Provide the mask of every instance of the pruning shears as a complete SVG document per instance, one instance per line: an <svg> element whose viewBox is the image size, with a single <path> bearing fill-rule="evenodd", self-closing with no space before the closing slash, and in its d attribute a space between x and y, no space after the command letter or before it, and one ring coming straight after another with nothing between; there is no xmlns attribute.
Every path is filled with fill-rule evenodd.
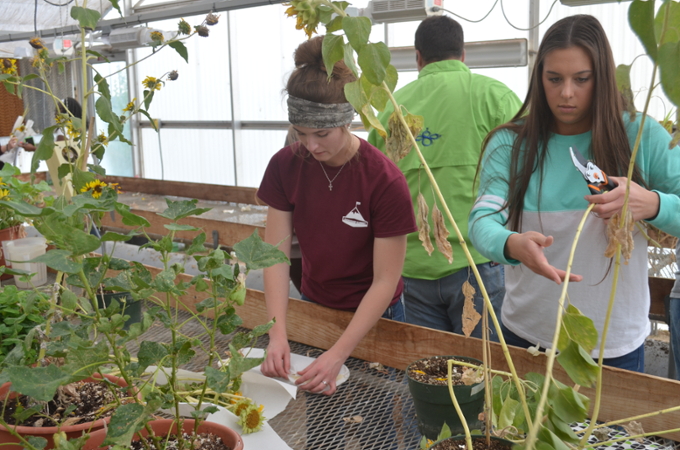
<svg viewBox="0 0 680 450"><path fill-rule="evenodd" d="M617 185L614 181L610 181L605 173L594 163L584 158L582 154L578 151L576 147L570 147L570 150L572 161L576 168L582 175L588 184L588 186L592 194L601 194L614 189Z"/></svg>

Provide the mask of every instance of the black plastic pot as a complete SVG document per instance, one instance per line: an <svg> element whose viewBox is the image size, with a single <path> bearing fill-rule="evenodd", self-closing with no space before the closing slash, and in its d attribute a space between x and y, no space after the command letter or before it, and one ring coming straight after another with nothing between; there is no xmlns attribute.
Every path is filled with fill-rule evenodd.
<svg viewBox="0 0 680 450"><path fill-rule="evenodd" d="M453 435L464 433L464 429L451 399L448 386L441 386L426 384L415 380L408 376L412 363L406 370L409 389L415 406L418 426L420 433L431 440L435 440L441 431L443 425L446 421ZM469 428L474 429L481 427L481 422L478 418L484 407L484 382L469 386L453 386L455 395ZM445 356L444 358L458 360L474 364L482 365L482 361L472 358L456 356Z"/></svg>
<svg viewBox="0 0 680 450"><path fill-rule="evenodd" d="M438 444L446 442L457 442L461 445L465 446L465 435L458 435L456 436L452 436L448 438L438 441L432 444L429 448L431 450L440 450ZM490 436L492 440L505 444L506 448L509 450L513 447L514 443L506 439L494 436ZM472 435L473 445L476 440L486 440L485 436L476 435Z"/></svg>
<svg viewBox="0 0 680 450"><path fill-rule="evenodd" d="M115 299L120 305L122 315L128 315L129 317L126 321L123 328L127 331L131 324L141 322L142 318L142 301L134 301L130 292L112 292L98 295L99 308L106 308L110 306L112 300Z"/></svg>

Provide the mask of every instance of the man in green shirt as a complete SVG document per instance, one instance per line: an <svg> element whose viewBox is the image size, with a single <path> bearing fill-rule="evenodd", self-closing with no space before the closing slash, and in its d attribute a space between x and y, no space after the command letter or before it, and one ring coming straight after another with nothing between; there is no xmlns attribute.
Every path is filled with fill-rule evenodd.
<svg viewBox="0 0 680 450"><path fill-rule="evenodd" d="M471 73L465 63L463 30L456 21L446 16L435 16L425 19L419 26L415 35L416 60L419 72L418 79L394 93L397 103L404 106L410 113L423 116L425 129L417 137L418 145L433 173L479 270L498 317L505 292L502 266L486 259L472 247L467 236L467 221L470 210L476 198L475 174L484 138L492 129L512 119L522 104L518 97L504 84L491 78ZM447 224L451 234L449 238L453 251L454 260L452 265L438 250L429 256L415 232L408 235L407 253L403 273L406 322L462 334L463 283L468 280L476 290L474 301L476 309L481 313L483 306L481 291L451 225ZM418 194L422 193L431 209L434 203L434 195L415 150L397 163L407 179L415 209ZM373 129L369 136L369 142L384 151L385 141ZM393 108L389 105L378 117L385 127ZM471 335L481 338L481 322Z"/></svg>

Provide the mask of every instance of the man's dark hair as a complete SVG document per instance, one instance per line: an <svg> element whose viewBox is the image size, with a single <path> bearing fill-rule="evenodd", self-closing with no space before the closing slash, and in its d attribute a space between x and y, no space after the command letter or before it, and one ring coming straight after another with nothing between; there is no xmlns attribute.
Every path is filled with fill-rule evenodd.
<svg viewBox="0 0 680 450"><path fill-rule="evenodd" d="M415 34L415 49L419 51L425 63L429 63L449 59L460 59L463 53L464 45L464 37L463 30L460 24L456 21L447 16L431 16L421 22Z"/></svg>

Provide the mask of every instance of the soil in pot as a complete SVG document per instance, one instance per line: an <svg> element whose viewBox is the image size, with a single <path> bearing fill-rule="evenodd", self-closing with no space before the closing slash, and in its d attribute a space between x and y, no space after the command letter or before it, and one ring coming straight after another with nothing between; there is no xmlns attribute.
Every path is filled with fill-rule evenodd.
<svg viewBox="0 0 680 450"><path fill-rule="evenodd" d="M198 435L191 450L244 450L242 437L234 430L218 423L203 421L198 425ZM168 437L167 445L159 449L152 445L150 450L174 450L178 448L176 439L177 425L173 419L158 419L148 422L155 435L164 437L164 441ZM105 441L107 429L101 429L90 434L90 438L84 445L83 450L105 449L108 447L100 445ZM191 419L183 420L182 429L184 438L188 438L193 434L195 421ZM136 434L129 447L132 450L146 450ZM148 434L146 429L142 429L140 433L145 436Z"/></svg>
<svg viewBox="0 0 680 450"><path fill-rule="evenodd" d="M415 408L418 427L421 434L434 441L439 434L444 423L448 425L452 433L459 434L464 432L464 428L456 411L450 396L447 379L448 368L447 361L453 359L481 366L481 361L470 358L458 356L435 356L413 362L407 369L408 384ZM473 369L468 369L454 364L452 368L454 372L454 393L470 429L480 428L481 424L479 417L484 405L484 385L482 380L475 376L477 371Z"/></svg>
<svg viewBox="0 0 680 450"><path fill-rule="evenodd" d="M486 437L480 436L472 436L472 444L473 450L510 450L514 444L510 441L495 437L491 437L490 445L487 445ZM467 448L465 438L464 436L454 436L435 443L429 447L429 450L466 450Z"/></svg>

